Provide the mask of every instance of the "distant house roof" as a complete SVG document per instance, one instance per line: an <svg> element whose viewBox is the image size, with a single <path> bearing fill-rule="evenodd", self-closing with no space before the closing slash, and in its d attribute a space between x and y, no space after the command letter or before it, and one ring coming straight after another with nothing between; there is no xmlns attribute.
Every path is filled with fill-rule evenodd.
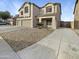
<svg viewBox="0 0 79 59"><path fill-rule="evenodd" d="M29 4L31 4L39 8L40 9L44 7L49 4L58 5L59 5L61 9L61 4L59 3L48 3L46 4L42 7L40 7L33 3L29 2L25 2L22 6L18 11L20 11L24 6L24 5L28 3Z"/></svg>
<svg viewBox="0 0 79 59"><path fill-rule="evenodd" d="M76 6L78 2L78 0L76 0L76 1L75 5L73 15L75 12Z"/></svg>

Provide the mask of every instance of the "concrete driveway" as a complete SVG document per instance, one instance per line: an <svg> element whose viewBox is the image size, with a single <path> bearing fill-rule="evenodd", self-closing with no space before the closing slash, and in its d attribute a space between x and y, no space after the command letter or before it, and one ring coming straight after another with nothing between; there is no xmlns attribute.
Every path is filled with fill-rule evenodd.
<svg viewBox="0 0 79 59"><path fill-rule="evenodd" d="M40 41L33 45L18 52L16 53L23 59L79 59L79 38L76 34L75 32L70 29L58 29L56 30L46 37Z"/></svg>
<svg viewBox="0 0 79 59"><path fill-rule="evenodd" d="M20 59L20 58L12 49L3 39L3 38L0 37L0 59Z"/></svg>

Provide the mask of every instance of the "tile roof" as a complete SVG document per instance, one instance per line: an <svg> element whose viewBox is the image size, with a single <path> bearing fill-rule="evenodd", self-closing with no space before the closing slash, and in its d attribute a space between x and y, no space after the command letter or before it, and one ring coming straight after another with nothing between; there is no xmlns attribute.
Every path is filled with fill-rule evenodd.
<svg viewBox="0 0 79 59"><path fill-rule="evenodd" d="M25 4L28 4L36 6L36 7L41 8L39 7L35 4L30 2L25 2L18 11L19 11L23 8Z"/></svg>

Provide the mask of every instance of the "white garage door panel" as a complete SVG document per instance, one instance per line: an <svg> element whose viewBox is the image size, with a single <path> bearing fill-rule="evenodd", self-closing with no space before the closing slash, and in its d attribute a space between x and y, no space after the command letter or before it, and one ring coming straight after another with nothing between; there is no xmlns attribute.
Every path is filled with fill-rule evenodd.
<svg viewBox="0 0 79 59"><path fill-rule="evenodd" d="M22 21L22 26L29 27L31 27L31 20L26 20Z"/></svg>
<svg viewBox="0 0 79 59"><path fill-rule="evenodd" d="M21 26L21 21L17 21L17 26Z"/></svg>

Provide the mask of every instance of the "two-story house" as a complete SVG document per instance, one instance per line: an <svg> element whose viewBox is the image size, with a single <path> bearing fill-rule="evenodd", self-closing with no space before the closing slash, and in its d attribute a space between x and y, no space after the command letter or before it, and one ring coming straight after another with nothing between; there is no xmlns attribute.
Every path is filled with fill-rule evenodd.
<svg viewBox="0 0 79 59"><path fill-rule="evenodd" d="M30 3L25 2L19 10L19 16L16 20L16 25L19 26L32 27L30 28L34 27L38 27L37 26L38 23L42 23L44 27L50 27L54 29L58 28L60 26L61 14L61 4L59 3L48 3L42 7L37 6L36 4L32 3L28 2Z"/></svg>
<svg viewBox="0 0 79 59"><path fill-rule="evenodd" d="M74 11L74 28L79 28L79 0L76 0Z"/></svg>

